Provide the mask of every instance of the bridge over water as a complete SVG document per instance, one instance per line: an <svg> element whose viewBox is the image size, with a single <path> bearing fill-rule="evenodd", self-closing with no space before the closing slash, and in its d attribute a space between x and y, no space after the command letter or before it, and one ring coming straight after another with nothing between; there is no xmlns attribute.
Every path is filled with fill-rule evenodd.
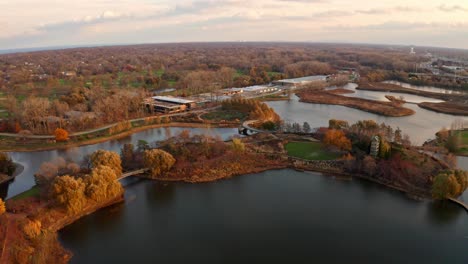
<svg viewBox="0 0 468 264"><path fill-rule="evenodd" d="M116 180L120 180L131 176L135 176L138 175L143 174L149 171L149 168L145 168L137 170L127 172L122 174L123 175Z"/></svg>
<svg viewBox="0 0 468 264"><path fill-rule="evenodd" d="M253 132L257 133L272 133L272 131L268 131L255 128L250 125L252 124L259 121L260 120L247 120L242 123L238 130L240 135L241 134L248 135L249 130L252 134Z"/></svg>
<svg viewBox="0 0 468 264"><path fill-rule="evenodd" d="M453 198L446 198L450 201L457 204L462 207L468 212L468 205L461 201Z"/></svg>

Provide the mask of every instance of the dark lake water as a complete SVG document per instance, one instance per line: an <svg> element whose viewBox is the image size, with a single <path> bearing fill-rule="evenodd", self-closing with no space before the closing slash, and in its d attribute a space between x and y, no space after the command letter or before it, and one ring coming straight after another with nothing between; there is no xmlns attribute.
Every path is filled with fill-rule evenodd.
<svg viewBox="0 0 468 264"><path fill-rule="evenodd" d="M414 201L399 193L374 184L357 180L342 181L316 173L306 173L289 170L280 170L242 176L207 184L162 183L133 179L125 179L126 198L124 203L101 210L74 223L61 231L60 238L64 245L76 254L71 263L265 263L269 262L302 263L468 263L468 216L464 210L450 203L437 204L426 201ZM295 96L291 101L269 102L285 121L310 123L312 127L327 126L329 119L334 118L353 122L364 119L372 119L400 128L411 137L413 143L421 144L442 127L448 127L458 117L441 114L422 109L413 104L405 105L417 112L411 117L394 118L384 117L345 107L300 103ZM10 153L13 159L25 166L25 171L9 185L0 189L0 197L11 197L34 186L33 175L42 163L59 156L79 162L83 156L99 149L118 151L124 143L137 143L139 139L151 142L162 140L187 128L159 128L136 133L131 136L98 144L62 150L20 153ZM225 139L237 133L237 129L188 129L195 133L207 133L220 136ZM359 91L359 96L383 100L383 94ZM459 157L458 163L461 168L468 169L468 158ZM468 202L468 191L460 198ZM425 98L411 97L415 102Z"/></svg>
<svg viewBox="0 0 468 264"><path fill-rule="evenodd" d="M461 208L448 203L440 205L407 199L404 195L373 184L356 180L348 181L338 180L316 173L307 173L290 170L280 170L242 176L207 184L160 183L150 181L128 182L126 188L126 202L100 211L84 218L60 231L60 239L65 246L75 252L72 263L277 263L455 263L468 264L468 215Z"/></svg>

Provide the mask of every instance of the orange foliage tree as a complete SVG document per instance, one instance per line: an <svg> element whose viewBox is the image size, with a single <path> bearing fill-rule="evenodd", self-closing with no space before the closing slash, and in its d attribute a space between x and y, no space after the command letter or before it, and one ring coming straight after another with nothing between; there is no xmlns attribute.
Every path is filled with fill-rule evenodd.
<svg viewBox="0 0 468 264"><path fill-rule="evenodd" d="M4 212L5 214L6 209L5 204L1 198L0 199L0 214L1 216Z"/></svg>
<svg viewBox="0 0 468 264"><path fill-rule="evenodd" d="M67 141L69 139L69 135L68 131L65 131L67 130L61 128L57 128L54 133L55 135L56 142L57 141Z"/></svg>
<svg viewBox="0 0 468 264"><path fill-rule="evenodd" d="M347 151L351 150L351 142L346 136L342 130L331 129L326 132L324 139L324 143L327 145L336 147L342 150L346 150Z"/></svg>

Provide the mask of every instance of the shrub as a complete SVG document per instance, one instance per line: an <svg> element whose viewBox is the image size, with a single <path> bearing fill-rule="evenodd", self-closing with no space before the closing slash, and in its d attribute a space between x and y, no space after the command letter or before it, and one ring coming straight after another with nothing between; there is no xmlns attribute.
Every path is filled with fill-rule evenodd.
<svg viewBox="0 0 468 264"><path fill-rule="evenodd" d="M243 142L239 139L238 138L234 138L232 141L232 147L234 151L239 152L244 152L245 150L245 146Z"/></svg>
<svg viewBox="0 0 468 264"><path fill-rule="evenodd" d="M61 128L57 128L54 133L56 141L61 142L69 140L69 134L66 130Z"/></svg>
<svg viewBox="0 0 468 264"><path fill-rule="evenodd" d="M0 215L4 214L6 211L6 209L4 201L0 198Z"/></svg>

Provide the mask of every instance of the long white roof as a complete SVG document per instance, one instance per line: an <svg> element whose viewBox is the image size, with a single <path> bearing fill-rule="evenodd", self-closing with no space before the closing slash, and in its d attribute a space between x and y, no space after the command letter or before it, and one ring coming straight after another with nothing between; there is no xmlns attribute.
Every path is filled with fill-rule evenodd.
<svg viewBox="0 0 468 264"><path fill-rule="evenodd" d="M190 100L188 100L180 98L173 97L167 96L154 96L152 97L154 100L158 100L163 101L176 103L181 104L194 103L194 101Z"/></svg>
<svg viewBox="0 0 468 264"><path fill-rule="evenodd" d="M276 81L276 82L293 83L302 83L321 80L322 81L326 80L327 76L325 75L317 75L313 76L309 76L297 78L289 79L285 79Z"/></svg>

